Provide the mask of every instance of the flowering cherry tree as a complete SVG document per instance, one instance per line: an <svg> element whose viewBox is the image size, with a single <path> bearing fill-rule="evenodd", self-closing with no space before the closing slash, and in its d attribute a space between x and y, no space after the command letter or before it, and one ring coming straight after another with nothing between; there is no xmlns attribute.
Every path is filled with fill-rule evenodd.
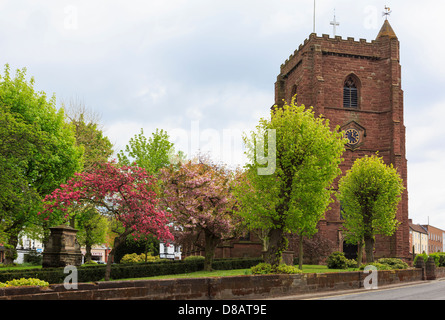
<svg viewBox="0 0 445 320"><path fill-rule="evenodd" d="M72 207L78 204L87 203L94 205L102 214L115 220L113 231L118 235L114 240L114 245L109 255L105 280L109 280L111 269L111 261L113 260L115 248L131 234L152 234L163 241L170 242L173 238L168 226L170 215L159 208L157 196L152 187L156 180L146 173L145 169L135 166L118 166L113 163L106 163L98 166L91 171L76 174L74 178L63 184L44 199L45 203L43 212L39 213L44 219L48 219L51 215L62 215L66 218L69 218Z"/></svg>
<svg viewBox="0 0 445 320"><path fill-rule="evenodd" d="M163 181L164 189L163 203L171 210L175 223L175 240L180 241L186 239L195 239L194 245L199 245L204 239L205 259L203 269L211 271L215 249L220 242L236 237L238 229L238 216L234 214L235 201L230 191L231 174L222 167L201 158L197 163L190 161L184 163L177 169L172 166L161 170L160 177Z"/></svg>

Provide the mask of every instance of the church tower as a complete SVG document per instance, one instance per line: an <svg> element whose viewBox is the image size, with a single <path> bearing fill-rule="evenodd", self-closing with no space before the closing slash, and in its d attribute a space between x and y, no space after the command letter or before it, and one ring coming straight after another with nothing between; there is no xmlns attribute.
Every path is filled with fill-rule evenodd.
<svg viewBox="0 0 445 320"><path fill-rule="evenodd" d="M293 96L297 95L296 104L314 107L315 113L322 115L329 120L332 127L340 126L349 140L341 167L343 173L350 169L355 160L366 155L374 155L377 151L387 164L393 164L400 174L407 189L407 162L405 154L405 133L403 103L403 92L401 88L401 70L398 39L389 22L385 20L383 25L375 40L368 42L363 39L357 41L352 38L342 39L339 35L332 38L327 35L317 36L313 32L281 66L275 85L275 104L278 108L283 105L283 100L290 102ZM408 193L405 188L396 217L400 224L395 234L391 237L377 236L375 246L375 258L390 257L409 259ZM325 214L325 218L319 224L319 231L323 237L330 239L333 247L332 251L341 251L354 253L354 249L346 246L341 232L342 220L340 204L337 200ZM333 185L337 188L338 179Z"/></svg>

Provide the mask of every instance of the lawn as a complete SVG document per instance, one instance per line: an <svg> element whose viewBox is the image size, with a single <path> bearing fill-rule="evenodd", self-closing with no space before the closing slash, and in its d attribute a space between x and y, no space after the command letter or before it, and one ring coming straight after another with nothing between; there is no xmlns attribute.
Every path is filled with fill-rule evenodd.
<svg viewBox="0 0 445 320"><path fill-rule="evenodd" d="M160 279L183 278L188 278L211 277L217 277L232 276L247 275L251 274L249 269L235 269L233 270L224 270L204 271L200 271L188 273L181 274L167 275L148 277L141 278L137 278L121 279L124 280L131 280L154 279Z"/></svg>
<svg viewBox="0 0 445 320"><path fill-rule="evenodd" d="M185 278L213 277L235 276L244 275L251 275L250 269L236 269L234 270L224 270L204 271L200 271L188 273L171 275L156 276L152 277L136 278L120 279L123 280L137 280L148 279L146 280L155 279L162 279ZM358 269L329 269L324 265L303 265L303 273L316 273L339 272L355 271Z"/></svg>
<svg viewBox="0 0 445 320"><path fill-rule="evenodd" d="M338 269L327 269L329 268L325 265L303 265L303 272L306 273L320 273L337 272L341 272L356 271L359 269L358 268Z"/></svg>
<svg viewBox="0 0 445 320"><path fill-rule="evenodd" d="M6 266L0 265L0 271L5 270L13 270L30 269L41 269L42 267L41 265L37 266L28 264L22 264L20 265L10 266Z"/></svg>

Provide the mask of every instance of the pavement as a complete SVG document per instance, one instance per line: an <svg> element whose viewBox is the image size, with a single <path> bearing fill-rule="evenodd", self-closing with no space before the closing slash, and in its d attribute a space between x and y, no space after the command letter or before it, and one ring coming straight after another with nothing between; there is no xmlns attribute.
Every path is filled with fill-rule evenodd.
<svg viewBox="0 0 445 320"><path fill-rule="evenodd" d="M391 290L403 288L411 288L416 295L421 293L415 288L420 285L424 285L441 282L441 286L445 286L445 279L439 279L441 280L421 281L406 282L388 285L380 286L376 289L368 290L363 288L357 289L340 290L332 291L326 291L313 293L282 296L268 298L265 300L313 300L330 299L337 300L336 298L355 295L372 294L379 293L379 298L384 298L380 293L387 290Z"/></svg>

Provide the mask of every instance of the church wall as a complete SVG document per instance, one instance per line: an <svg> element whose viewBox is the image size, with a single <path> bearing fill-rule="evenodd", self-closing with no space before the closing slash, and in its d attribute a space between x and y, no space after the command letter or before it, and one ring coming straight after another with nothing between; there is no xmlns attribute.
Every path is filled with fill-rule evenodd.
<svg viewBox="0 0 445 320"><path fill-rule="evenodd" d="M399 171L406 184L407 176L407 168L405 156L405 128L403 124L403 92L401 88L401 68L399 62L399 43L397 39L386 37L370 42L361 39L357 41L351 38L344 40L339 37L331 38L325 34L321 37L312 34L281 67L281 72L277 79L280 83L279 98L290 101L297 87L297 105L314 106L315 112L330 120L331 129L338 125L343 129L353 127L361 131L362 137L359 145L346 150L341 168L343 173L350 168L356 159L379 152L387 164L392 163ZM394 257L409 258L408 197L405 191L396 218L401 224L393 237L376 237L376 257ZM336 201L332 204L319 225L319 231L335 243L333 250L341 250L343 240L341 234L340 204ZM343 88L345 79L352 73L359 81L359 108L355 110L343 108ZM281 100L276 98L276 104L280 106ZM337 189L338 178L332 188Z"/></svg>

